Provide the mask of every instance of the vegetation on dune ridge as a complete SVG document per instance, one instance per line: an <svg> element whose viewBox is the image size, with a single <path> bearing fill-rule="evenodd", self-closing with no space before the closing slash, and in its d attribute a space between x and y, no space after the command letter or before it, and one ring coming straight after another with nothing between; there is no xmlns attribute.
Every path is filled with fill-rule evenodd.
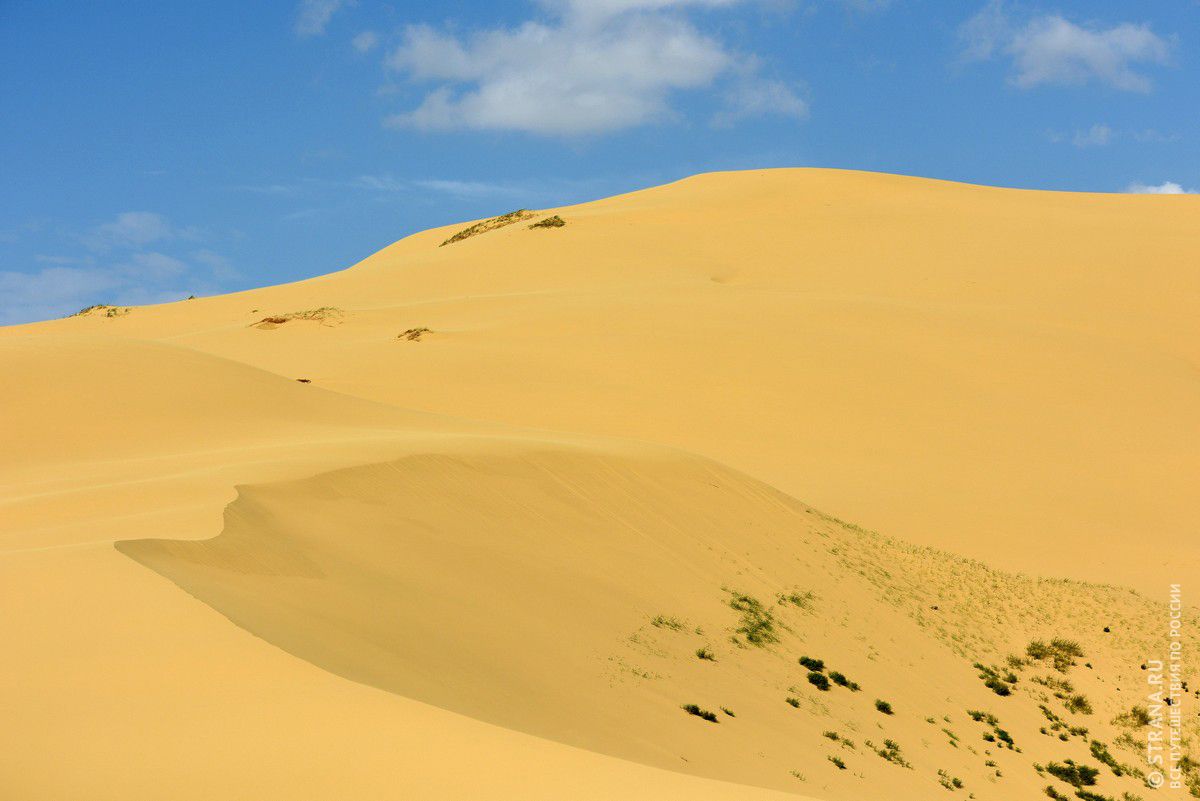
<svg viewBox="0 0 1200 801"><path fill-rule="evenodd" d="M535 229L558 228L566 225L565 220L558 215L553 215L527 226L531 229Z"/></svg>
<svg viewBox="0 0 1200 801"><path fill-rule="evenodd" d="M102 313L104 317L111 318L121 317L127 315L131 312L131 307L116 306L105 304L95 304L83 308L69 316L72 317L81 317L97 315Z"/></svg>
<svg viewBox="0 0 1200 801"><path fill-rule="evenodd" d="M455 243L477 235L501 228L511 224L529 219L535 216L535 212L527 209L519 209L514 211L476 223L456 233L442 242L439 247Z"/></svg>

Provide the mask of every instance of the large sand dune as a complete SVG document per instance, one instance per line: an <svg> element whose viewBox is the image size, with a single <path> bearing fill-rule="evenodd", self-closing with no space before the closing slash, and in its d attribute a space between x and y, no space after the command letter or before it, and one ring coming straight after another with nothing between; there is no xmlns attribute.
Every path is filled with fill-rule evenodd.
<svg viewBox="0 0 1200 801"><path fill-rule="evenodd" d="M4 461L0 461L1 639L12 647L0 702L15 725L0 735L0 785L18 798L768 798L781 791L821 798L1035 798L1053 779L1033 767L1069 758L1097 764L1096 741L1130 769L1141 765L1137 729L1111 722L1145 695L1144 661L1162 654L1166 585L1199 578L1200 381L1196 368L1200 202L1193 198L1131 197L1014 191L864 173L785 170L713 175L535 216L442 246L462 225L413 235L346 271L287 286L0 330ZM1031 639L1076 639L1086 655L1060 674L1038 659L1009 667ZM821 657L862 689L810 685L799 656ZM1107 769L1096 791L1150 794L1133 771ZM1021 751L1005 748L967 709L992 712ZM1017 679L1005 697L983 685L992 668ZM715 724L681 710L688 703L716 712ZM553 212L564 228L527 228Z"/></svg>

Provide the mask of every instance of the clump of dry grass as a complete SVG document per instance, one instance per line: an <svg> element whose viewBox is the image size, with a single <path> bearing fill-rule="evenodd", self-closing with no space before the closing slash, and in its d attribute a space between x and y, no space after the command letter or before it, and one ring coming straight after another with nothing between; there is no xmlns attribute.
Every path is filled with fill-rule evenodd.
<svg viewBox="0 0 1200 801"><path fill-rule="evenodd" d="M476 223L456 233L441 243L440 247L450 244L518 222L534 217L534 212L527 209L519 209L508 213Z"/></svg>
<svg viewBox="0 0 1200 801"><path fill-rule="evenodd" d="M130 313L131 307L123 307L104 304L96 304L84 308L69 316L76 317L90 316L101 313L108 318L114 318L124 316Z"/></svg>
<svg viewBox="0 0 1200 801"><path fill-rule="evenodd" d="M426 334L432 333L432 329L425 327L418 327L416 328L411 328L398 335L397 339L408 341L420 341L422 337Z"/></svg>
<svg viewBox="0 0 1200 801"><path fill-rule="evenodd" d="M553 215L527 226L531 229L547 228L559 228L565 226L566 222L558 215Z"/></svg>
<svg viewBox="0 0 1200 801"><path fill-rule="evenodd" d="M280 326L294 320L303 320L319 322L323 325L330 321L344 316L342 310L336 307L321 307L313 309L291 312L285 314L268 316L252 324L256 327L267 330Z"/></svg>

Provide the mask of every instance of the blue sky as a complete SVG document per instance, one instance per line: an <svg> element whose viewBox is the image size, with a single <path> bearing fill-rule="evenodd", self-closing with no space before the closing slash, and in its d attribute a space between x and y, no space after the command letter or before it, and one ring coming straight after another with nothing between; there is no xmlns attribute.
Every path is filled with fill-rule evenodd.
<svg viewBox="0 0 1200 801"><path fill-rule="evenodd" d="M1193 191L1200 187L1200 2L825 0L445 0L433 3L334 0L78 3L45 0L0 1L0 324L62 315L93 303L137 304L294 280L345 267L412 231L517 208L560 205L658 184L702 171L779 166L823 166L886 171L1008 186L1089 191Z"/></svg>

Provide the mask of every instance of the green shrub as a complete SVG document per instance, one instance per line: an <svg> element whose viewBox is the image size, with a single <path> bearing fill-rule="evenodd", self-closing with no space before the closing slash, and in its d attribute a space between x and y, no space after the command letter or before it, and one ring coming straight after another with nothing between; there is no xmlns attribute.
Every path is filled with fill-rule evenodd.
<svg viewBox="0 0 1200 801"><path fill-rule="evenodd" d="M1122 776L1124 772L1120 764L1111 753L1105 743L1097 740L1092 740L1089 745L1092 756L1100 762L1108 766L1115 776Z"/></svg>
<svg viewBox="0 0 1200 801"><path fill-rule="evenodd" d="M1065 701L1066 708L1073 713L1089 714L1093 714L1093 709L1086 696L1080 694L1068 697Z"/></svg>
<svg viewBox="0 0 1200 801"><path fill-rule="evenodd" d="M878 699L876 699L874 703L875 708L880 712L887 715L893 715L894 713L892 706L889 702Z"/></svg>
<svg viewBox="0 0 1200 801"><path fill-rule="evenodd" d="M1067 758L1063 763L1050 762L1046 767L1046 771L1057 778L1077 788L1095 785L1099 770L1086 765L1080 765Z"/></svg>
<svg viewBox="0 0 1200 801"><path fill-rule="evenodd" d="M803 656L798 659L799 664L811 671L823 671L825 666L823 660L812 658L807 656Z"/></svg>
<svg viewBox="0 0 1200 801"><path fill-rule="evenodd" d="M812 671L807 674L808 681L822 691L828 691L830 687L829 679L823 674L815 671Z"/></svg>
<svg viewBox="0 0 1200 801"><path fill-rule="evenodd" d="M848 680L845 675L837 671L830 671L828 674L833 683L847 688L854 692L858 691L862 688L855 682Z"/></svg>
<svg viewBox="0 0 1200 801"><path fill-rule="evenodd" d="M719 723L717 715L694 704L682 705L682 709L690 715L696 716L713 723Z"/></svg>

